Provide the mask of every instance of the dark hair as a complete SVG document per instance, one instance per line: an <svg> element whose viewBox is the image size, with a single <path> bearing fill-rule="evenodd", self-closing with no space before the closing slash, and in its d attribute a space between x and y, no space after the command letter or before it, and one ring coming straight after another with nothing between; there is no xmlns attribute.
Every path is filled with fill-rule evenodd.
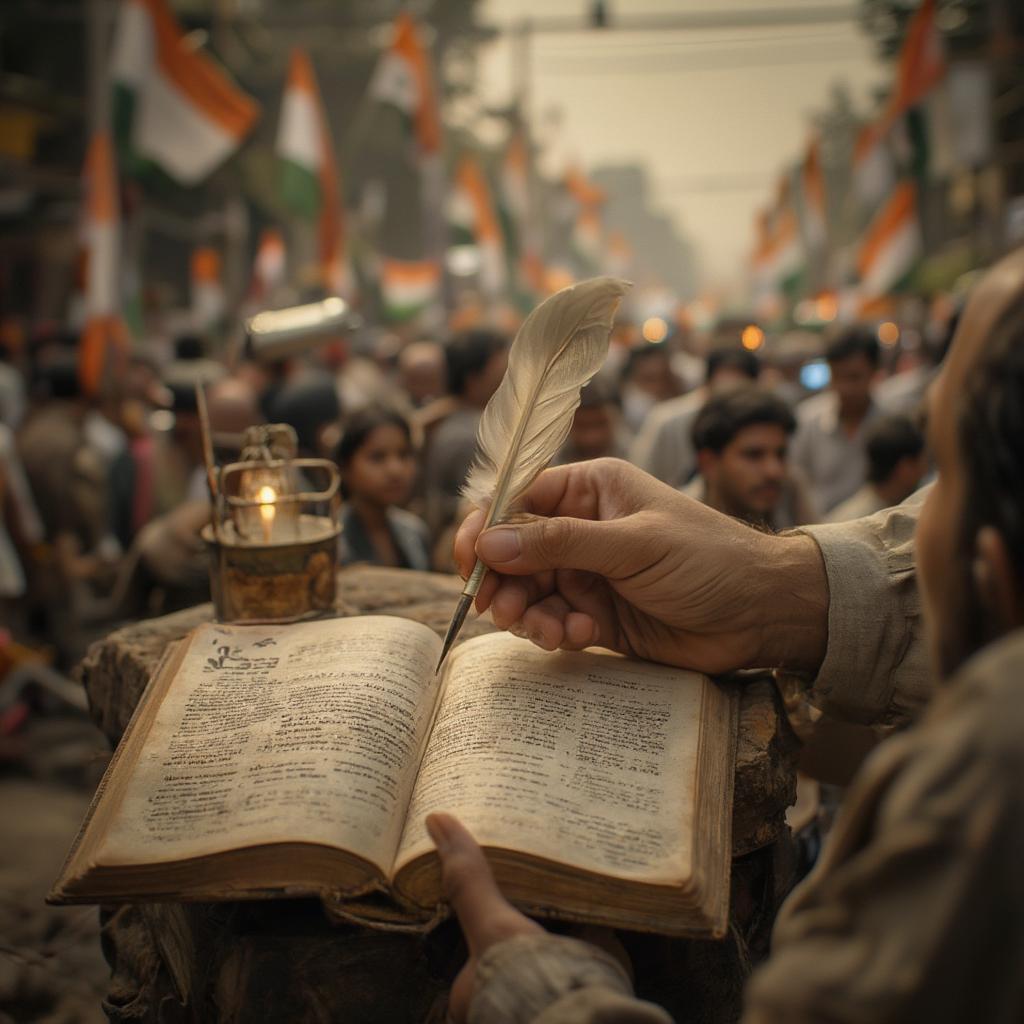
<svg viewBox="0 0 1024 1024"><path fill-rule="evenodd" d="M958 436L961 459L966 477L964 519L965 541L972 551L977 531L988 524L1003 536L1019 582L1024 580L1024 294L1020 294L1004 312L993 328L974 368L969 371L959 398Z"/></svg>
<svg viewBox="0 0 1024 1024"><path fill-rule="evenodd" d="M395 409L379 405L371 405L353 413L344 420L341 437L333 453L333 460L342 468L348 464L373 431L382 426L393 426L401 430L411 446L412 434L408 420Z"/></svg>
<svg viewBox="0 0 1024 1024"><path fill-rule="evenodd" d="M663 344L643 342L630 348L620 374L620 380L624 383L631 377L638 363L648 358L657 357L668 359L668 353Z"/></svg>
<svg viewBox="0 0 1024 1024"><path fill-rule="evenodd" d="M873 368L877 368L880 362L880 346L875 332L866 327L858 325L847 328L841 332L828 344L825 354L826 361L830 364L858 355L865 356Z"/></svg>
<svg viewBox="0 0 1024 1024"><path fill-rule="evenodd" d="M706 360L706 367L705 380L709 381L722 369L726 368L733 369L745 375L753 381L758 378L760 370L760 362L757 356L752 352L739 346L717 348L709 353Z"/></svg>
<svg viewBox="0 0 1024 1024"><path fill-rule="evenodd" d="M779 426L789 435L795 430L795 419L787 403L773 393L752 385L742 385L711 397L698 415L693 425L692 438L696 451L709 450L719 453L744 429L750 426L762 424L771 424Z"/></svg>
<svg viewBox="0 0 1024 1024"><path fill-rule="evenodd" d="M600 407L608 404L621 405L619 396L607 380L597 377L590 381L581 391L580 408L586 409Z"/></svg>
<svg viewBox="0 0 1024 1024"><path fill-rule="evenodd" d="M313 371L299 375L270 398L266 412L269 421L287 423L295 429L301 454L316 453L320 429L338 419L342 411L334 381L328 375Z"/></svg>
<svg viewBox="0 0 1024 1024"><path fill-rule="evenodd" d="M884 483L903 459L918 457L924 449L925 443L922 432L909 417L901 415L886 415L872 422L865 433L865 447L868 463L867 479L872 483Z"/></svg>
<svg viewBox="0 0 1024 1024"><path fill-rule="evenodd" d="M465 393L468 377L481 372L494 355L508 347L508 338L499 332L485 329L471 329L458 334L451 339L445 348L448 386L450 394L460 396Z"/></svg>
<svg viewBox="0 0 1024 1024"><path fill-rule="evenodd" d="M194 334L185 334L175 338L173 344L174 359L181 361L192 361L202 359L205 354L205 346L202 338Z"/></svg>

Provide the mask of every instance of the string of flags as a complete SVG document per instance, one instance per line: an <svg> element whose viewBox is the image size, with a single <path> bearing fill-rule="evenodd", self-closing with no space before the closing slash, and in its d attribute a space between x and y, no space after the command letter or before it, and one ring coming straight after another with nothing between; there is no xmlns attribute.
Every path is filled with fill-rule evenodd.
<svg viewBox="0 0 1024 1024"><path fill-rule="evenodd" d="M769 320L783 317L801 295L834 294L839 315L848 318L870 312L906 283L923 255L919 194L929 172L923 128L948 68L937 22L935 0L922 0L911 18L898 56L893 87L878 115L861 127L855 141L847 189L830 199L821 156L821 139L812 136L797 167L783 176L774 203L758 217L750 268L751 290L755 311Z"/></svg>

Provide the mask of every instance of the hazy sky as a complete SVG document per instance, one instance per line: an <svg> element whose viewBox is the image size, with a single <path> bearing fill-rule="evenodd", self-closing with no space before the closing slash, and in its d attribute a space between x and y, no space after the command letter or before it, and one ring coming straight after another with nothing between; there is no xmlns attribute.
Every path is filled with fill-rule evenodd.
<svg viewBox="0 0 1024 1024"><path fill-rule="evenodd" d="M605 163L642 163L649 171L655 199L697 246L704 284L734 285L742 279L752 242L754 213L768 201L781 169L797 158L808 138L810 112L826 106L831 84L845 80L858 106L866 106L871 86L884 79L885 70L873 59L869 43L853 21L799 26L747 27L693 31L597 31L533 33L531 69L532 107L535 129L552 128L545 114L556 106L564 112L559 133L562 158L576 158L586 169ZM639 15L810 6L803 0L607 0L610 13L625 20ZM482 0L481 21L506 26L527 17L583 17L591 5L587 0ZM511 53L505 36L480 54L481 85L489 102L507 101L511 88ZM855 7L855 0L811 0L814 6Z"/></svg>

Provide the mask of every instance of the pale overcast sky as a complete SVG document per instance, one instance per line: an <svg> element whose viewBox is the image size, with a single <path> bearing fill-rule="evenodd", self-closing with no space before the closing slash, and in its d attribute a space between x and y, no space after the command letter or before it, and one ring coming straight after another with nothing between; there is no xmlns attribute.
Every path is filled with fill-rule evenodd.
<svg viewBox="0 0 1024 1024"><path fill-rule="evenodd" d="M782 168L797 158L808 138L810 112L826 106L831 84L844 80L858 105L866 107L872 86L884 80L886 71L873 59L870 44L853 20L821 24L679 30L533 33L531 71L534 128L541 129L545 113L558 106L564 112L559 135L564 157L574 157L586 168L608 163L641 163L648 169L656 201L697 245L703 284L733 286L741 281L751 244L755 212L767 202ZM611 18L700 12L833 6L853 10L857 0L649 0L607 0ZM483 0L481 21L506 26L527 17L585 17L589 0ZM511 53L505 36L480 54L481 85L488 102L507 102L511 88Z"/></svg>

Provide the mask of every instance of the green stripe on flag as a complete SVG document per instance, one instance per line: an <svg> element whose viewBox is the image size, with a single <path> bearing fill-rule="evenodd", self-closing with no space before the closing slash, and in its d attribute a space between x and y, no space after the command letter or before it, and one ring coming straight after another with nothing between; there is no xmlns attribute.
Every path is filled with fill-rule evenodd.
<svg viewBox="0 0 1024 1024"><path fill-rule="evenodd" d="M315 219L319 212L321 203L320 184L316 175L312 170L287 159L281 159L281 193L284 203L293 213L310 220Z"/></svg>

